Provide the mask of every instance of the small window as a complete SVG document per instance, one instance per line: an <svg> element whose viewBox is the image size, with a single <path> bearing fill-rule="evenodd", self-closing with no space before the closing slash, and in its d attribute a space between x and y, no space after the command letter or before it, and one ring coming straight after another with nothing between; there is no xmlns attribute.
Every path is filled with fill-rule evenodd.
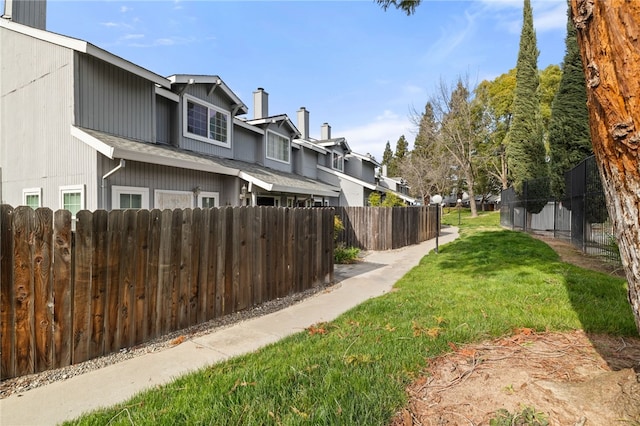
<svg viewBox="0 0 640 426"><path fill-rule="evenodd" d="M112 209L149 209L149 189L142 187L114 186L112 188Z"/></svg>
<svg viewBox="0 0 640 426"><path fill-rule="evenodd" d="M336 170L343 171L344 167L344 157L340 153L334 152L332 154L332 168Z"/></svg>
<svg viewBox="0 0 640 426"><path fill-rule="evenodd" d="M84 185L72 185L70 186L64 186L60 187L60 206L62 209L70 211L74 219L77 213L77 212L85 208Z"/></svg>
<svg viewBox="0 0 640 426"><path fill-rule="evenodd" d="M230 113L222 109L197 99L188 95L184 95L184 135L191 138L228 147L230 146Z"/></svg>
<svg viewBox="0 0 640 426"><path fill-rule="evenodd" d="M293 197L288 197L287 200L287 207L293 207L295 206L295 202Z"/></svg>
<svg viewBox="0 0 640 426"><path fill-rule="evenodd" d="M290 159L290 139L275 133L268 131L267 134L267 143L266 154L267 158L278 161L289 163Z"/></svg>
<svg viewBox="0 0 640 426"><path fill-rule="evenodd" d="M42 188L26 188L28 189L23 189L22 193L23 197L23 205L30 207L34 209L42 207Z"/></svg>
<svg viewBox="0 0 640 426"><path fill-rule="evenodd" d="M219 193L215 192L201 192L199 196L198 202L198 206L202 208L211 208L219 206Z"/></svg>

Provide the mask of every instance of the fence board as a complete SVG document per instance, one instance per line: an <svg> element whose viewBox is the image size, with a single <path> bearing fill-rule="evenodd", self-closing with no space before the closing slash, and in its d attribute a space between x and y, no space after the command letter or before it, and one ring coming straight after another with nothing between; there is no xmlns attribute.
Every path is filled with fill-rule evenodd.
<svg viewBox="0 0 640 426"><path fill-rule="evenodd" d="M38 210L37 215L29 208L12 209L3 205L0 220L2 280L12 284L3 286L0 293L1 313L1 376L5 378L82 361L129 346L187 326L287 295L333 279L333 210L262 207L151 211L141 210L81 212L77 213L76 232L71 232L71 214L65 211Z"/></svg>
<svg viewBox="0 0 640 426"><path fill-rule="evenodd" d="M138 344L144 342L147 337L147 324L149 316L149 301L147 297L148 289L148 275L149 243L150 213L148 210L141 210L136 212L136 224L137 234L135 239L136 251L134 273L133 304L132 323L133 329L132 335L134 344Z"/></svg>
<svg viewBox="0 0 640 426"><path fill-rule="evenodd" d="M77 213L76 230L75 260L74 271L73 316L72 314L73 326L73 333L74 337L72 351L72 363L78 363L89 359L89 344L91 332L91 269L93 252L92 233L93 235L92 220L92 213L85 210Z"/></svg>
<svg viewBox="0 0 640 426"><path fill-rule="evenodd" d="M73 292L72 273L72 256L73 240L71 228L71 214L67 211L56 211L54 215L54 224L53 281L54 310L53 315L54 324L53 337L53 367L57 368L71 364L72 360L71 356L72 350L71 345L73 328L72 323L72 313L73 305L71 296Z"/></svg>
<svg viewBox="0 0 640 426"><path fill-rule="evenodd" d="M89 358L94 358L104 354L105 337L104 333L106 326L105 321L108 264L107 263L108 238L107 233L108 213L102 209L93 213L93 251L91 277L92 284L91 291L92 316L91 321L91 335L89 345Z"/></svg>
<svg viewBox="0 0 640 426"><path fill-rule="evenodd" d="M146 299L146 339L152 339L160 335L159 325L157 320L160 315L158 304L159 270L160 254L160 245L162 225L162 211L155 209L150 212L150 216L148 248L147 275L147 282L145 295Z"/></svg>
<svg viewBox="0 0 640 426"><path fill-rule="evenodd" d="M192 234L191 230L192 224L192 209L184 209L183 214L181 228L179 272L177 326L178 329L186 328L188 326L189 312L189 305L191 286L191 271L190 252L192 244Z"/></svg>
<svg viewBox="0 0 640 426"><path fill-rule="evenodd" d="M119 308L119 301L120 267L119 260L122 238L121 238L123 218L123 211L119 210L115 210L108 213L107 236L107 284L105 300L105 336L104 349L105 353L110 353L116 351L120 348L120 338L118 326Z"/></svg>
<svg viewBox="0 0 640 426"><path fill-rule="evenodd" d="M13 246L13 215L14 211L12 207L7 205L2 205L0 208L0 284L0 327L0 379L10 378L15 376L15 350L17 346L15 338L15 302L12 295L13 287L10 283L14 283L13 272L13 255L14 251Z"/></svg>

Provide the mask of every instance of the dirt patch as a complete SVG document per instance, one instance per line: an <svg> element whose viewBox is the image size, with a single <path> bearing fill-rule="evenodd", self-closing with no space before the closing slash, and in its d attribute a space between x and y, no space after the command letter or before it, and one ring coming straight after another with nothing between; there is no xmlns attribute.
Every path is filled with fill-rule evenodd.
<svg viewBox="0 0 640 426"><path fill-rule="evenodd" d="M640 339L626 338L622 339L605 336L588 336L582 332L533 334L530 330L523 330L517 335L489 342L457 348L454 352L432 360L425 375L407 389L411 402L392 422L392 426L427 425L488 425L491 419L499 418L500 409L512 414L521 413L528 407L548 421L550 425L593 425L640 424L640 384L636 370L640 372Z"/></svg>
<svg viewBox="0 0 640 426"><path fill-rule="evenodd" d="M512 336L488 342L460 347L451 344L453 352L431 360L423 376L407 388L410 402L392 421L391 426L488 425L491 420L520 415L496 424L533 425L640 425L640 339L613 337L605 335L588 335L583 332L535 334L531 329L520 329ZM560 255L562 260L582 267L623 277L622 271L598 259L583 254L565 242L541 237ZM531 419L535 416L548 422L536 423ZM526 415L530 421L523 421Z"/></svg>

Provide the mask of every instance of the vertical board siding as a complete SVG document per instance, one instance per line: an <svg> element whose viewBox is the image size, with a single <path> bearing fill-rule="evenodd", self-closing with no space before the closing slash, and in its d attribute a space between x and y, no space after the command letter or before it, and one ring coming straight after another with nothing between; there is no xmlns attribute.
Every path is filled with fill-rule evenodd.
<svg viewBox="0 0 640 426"><path fill-rule="evenodd" d="M70 212L2 205L0 212L1 287L0 294L1 335L0 378L5 379L81 362L129 347L171 332L319 285L333 282L333 208L295 209L268 207L224 207L219 209L151 210L79 211L73 232Z"/></svg>
<svg viewBox="0 0 640 426"><path fill-rule="evenodd" d="M435 213L435 207L429 206L413 206L411 207L336 207L336 214L343 223L344 229L338 234L337 242L349 247L355 247L365 250L389 250L420 243L435 237L436 230Z"/></svg>

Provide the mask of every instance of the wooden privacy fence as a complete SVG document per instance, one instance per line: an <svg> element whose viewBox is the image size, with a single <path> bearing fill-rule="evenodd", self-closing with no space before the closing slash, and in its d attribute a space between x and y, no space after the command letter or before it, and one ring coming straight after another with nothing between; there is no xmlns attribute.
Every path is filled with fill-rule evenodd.
<svg viewBox="0 0 640 426"><path fill-rule="evenodd" d="M333 209L292 209L268 207L251 207L173 210L80 211L73 232L70 212L2 205L0 212L0 311L1 315L0 378L9 378L74 364L147 341L158 336L316 286L333 281Z"/></svg>
<svg viewBox="0 0 640 426"><path fill-rule="evenodd" d="M336 207L336 213L343 222L344 229L339 235L337 240L347 246L351 246L366 250L389 250L419 243L435 237L436 233L436 206L411 206L409 207Z"/></svg>

